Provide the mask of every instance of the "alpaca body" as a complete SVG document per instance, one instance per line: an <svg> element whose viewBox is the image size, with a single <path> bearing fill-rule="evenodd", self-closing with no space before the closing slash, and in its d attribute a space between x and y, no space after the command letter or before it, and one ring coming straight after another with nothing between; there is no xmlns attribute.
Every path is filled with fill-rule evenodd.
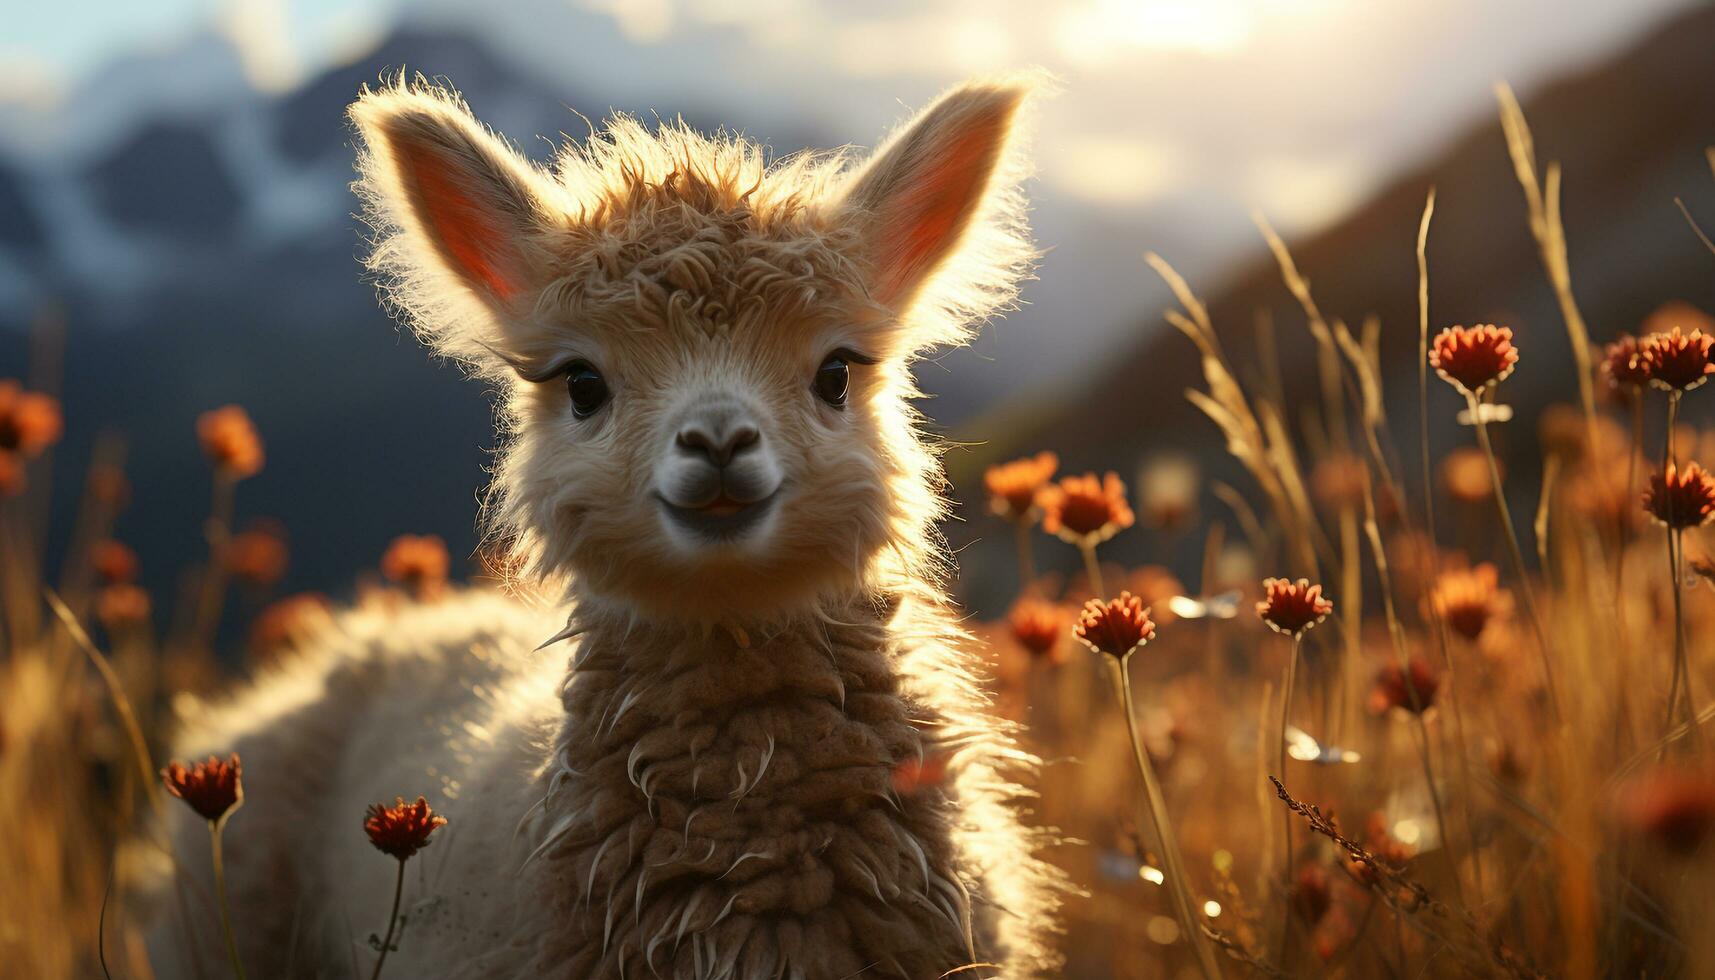
<svg viewBox="0 0 1715 980"><path fill-rule="evenodd" d="M1032 976L1046 963L1052 872L1028 856L1035 842L1012 811L1020 790L1003 775L1021 759L982 707L945 617L932 606L897 598L853 603L834 617L777 626L739 640L728 630L655 630L595 616L567 674L565 650L532 652L555 620L495 594L472 592L430 606L352 612L341 619L314 660L289 666L195 723L180 746L185 754L237 750L246 760L246 802L227 827L227 881L245 959L253 975L343 976L375 956L363 939L384 932L395 866L367 843L356 815L394 787L420 787L452 822L406 867L406 927L388 966L404 975L456 977L926 977L978 963L1007 964L1006 976ZM208 895L204 826L182 812L175 847ZM163 976L183 975L176 936L164 929L155 942ZM909 781L895 774L945 757L946 777ZM221 950L208 929L200 956L218 972Z"/></svg>
<svg viewBox="0 0 1715 980"><path fill-rule="evenodd" d="M255 968L343 975L373 958L362 938L384 932L393 869L358 833L365 806L420 792L451 821L407 868L407 924L389 970L432 977L895 978L1034 976L1054 966L1048 938L1060 878L1035 856L1042 835L1024 828L1013 771L1033 764L987 707L940 585L950 565L934 526L945 510L936 446L920 432L911 364L931 348L964 342L976 322L1008 306L1031 262L1012 125L1030 85L1019 79L974 83L947 94L860 164L841 152L773 162L752 142L621 119L539 169L476 121L453 92L403 81L361 95L350 112L362 140L357 187L375 235L369 263L395 310L430 346L499 386L502 446L486 517L506 567L560 601L553 617L492 594L350 612L313 652L196 725L182 752L240 752L250 795L229 829L233 913ZM175 853L193 869L205 835L194 825L179 834ZM532 654L571 615L576 641Z"/></svg>

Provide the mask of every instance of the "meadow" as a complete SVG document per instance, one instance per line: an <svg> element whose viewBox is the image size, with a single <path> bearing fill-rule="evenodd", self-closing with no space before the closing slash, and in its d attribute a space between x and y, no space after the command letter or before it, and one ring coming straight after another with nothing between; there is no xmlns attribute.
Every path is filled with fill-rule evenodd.
<svg viewBox="0 0 1715 980"><path fill-rule="evenodd" d="M1715 398L1715 320L1671 299L1631 336L1593 338L1578 311L1560 218L1558 169L1538 165L1523 116L1506 96L1501 111L1526 210L1578 369L1540 429L1541 493L1532 512L1515 512L1490 430L1507 422L1507 379L1532 369L1532 351L1503 324L1450 326L1436 321L1424 243L1435 233L1431 190L1419 226L1418 418L1387 417L1378 326L1327 319L1284 242L1262 226L1317 353L1317 402L1283 405L1275 365L1231 359L1195 290L1160 256L1146 259L1178 297L1166 318L1202 355L1203 377L1179 379L1251 482L1215 491L1225 510L1205 525L1189 525L1197 485L1166 462L1136 488L1112 473L1061 473L1052 446L985 474L993 534L1016 538L1020 594L1004 619L970 624L991 655L993 697L1043 764L1032 819L1063 837L1053 856L1083 892L1065 902L1067 977L1247 976L1290 977L1694 977L1715 974L1708 836L1715 823L1715 771L1704 726L1715 714L1715 554L1703 535L1715 508L1715 438L1679 422L1681 402ZM210 410L194 432L208 459L207 557L174 595L150 595L135 583L139 557L111 533L127 499L122 445L102 444L76 494L52 487L53 447L69 412L30 380L0 382L0 518L0 827L0 958L18 977L149 976L136 893L149 868L211 858L167 849L154 816L211 788L165 768L174 718L248 675L290 658L335 622L336 602L320 595L276 595L289 547L276 525L234 525L235 498L266 464L265 439L238 405ZM482 564L460 584L438 538L400 538L355 587L357 605L434 602L454 589L503 587L509 570ZM1103 545L1139 524L1203 535L1205 560L1196 579L1103 561ZM51 506L76 506L80 517L62 569L43 567L43 533ZM409 812L352 813L351 830L376 840L375 876L395 874L386 845ZM187 928L222 929L219 895L179 893ZM1429 445L1429 413L1462 413L1464 445ZM1068 578L1035 572L1048 548L1076 549L1084 571ZM243 834L244 811L218 802L210 820L218 835ZM896 773L900 786L939 778L933 762ZM417 813L419 844L435 827Z"/></svg>

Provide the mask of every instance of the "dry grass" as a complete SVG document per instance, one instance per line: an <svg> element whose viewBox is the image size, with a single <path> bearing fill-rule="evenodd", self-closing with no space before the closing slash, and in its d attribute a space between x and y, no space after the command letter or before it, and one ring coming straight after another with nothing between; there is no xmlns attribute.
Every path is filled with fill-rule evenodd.
<svg viewBox="0 0 1715 980"><path fill-rule="evenodd" d="M1503 117L1532 227L1581 369L1565 386L1577 406L1549 446L1530 557L1495 491L1504 475L1476 448L1499 415L1491 389L1463 404L1429 374L1431 194L1419 233L1421 419L1402 427L1384 413L1377 324L1353 330L1324 316L1284 241L1258 219L1315 343L1318 403L1305 413L1281 402L1275 385L1247 389L1195 291L1158 256L1147 258L1179 301L1166 318L1201 351L1203 379L1188 395L1210 418L1253 485L1215 489L1231 513L1214 522L1200 579L1188 588L1161 569L1102 566L1098 544L1132 521L1123 498L1110 508L1102 483L1064 487L1052 506L1065 544L1042 535L1035 510L1019 511L1016 472L997 511L1013 521L1030 605L1013 623L982 624L995 658L997 699L1030 726L1031 747L1046 758L1038 817L1068 836L1056 857L1091 894L1069 907L1068 977L1147 977L1203 974L1366 977L1715 976L1715 936L1705 926L1715 895L1704 832L1715 826L1715 779L1705 725L1715 714L1715 569L1700 526L1670 537L1636 503L1652 460L1692 454L1639 443L1644 428L1598 400L1590 341L1573 296L1553 165L1540 183L1525 120L1503 91ZM130 895L143 865L175 860L148 828L162 798L154 776L173 702L223 683L212 654L228 587L233 496L263 457L246 423L226 412L202 426L213 469L207 564L191 571L181 610L157 633L142 594L119 573L104 584L92 560L124 502L115 446L99 449L68 561L49 605L40 556L53 428L0 455L0 605L5 621L0 687L0 882L0 961L18 977L150 976ZM1072 639L1075 607L1125 588L1153 603L1157 637L1128 659L1136 734L1147 755L1137 759L1105 662ZM1268 632L1254 610L1262 573L1309 577L1335 600L1334 616L1296 641ZM300 597L258 617L248 655L273 656L326 620L325 604ZM413 538L387 557L387 574L427 602L446 575L444 548ZM1083 577L1062 583L1033 574L1034 547L1077 547L1086 559ZM1467 447L1429 445L1428 413L1465 409L1478 424ZM188 929L218 929L211 897L183 891L174 902ZM1173 853L1163 853L1139 769L1155 774ZM1185 902L1188 894L1215 964L1184 936ZM1136 509L1148 519L1184 517L1146 492ZM1679 400L1637 391L1634 420ZM1069 516L1081 492L1098 515L1086 529ZM1403 455L1420 457L1424 483L1405 486ZM1451 468L1444 497L1429 480L1437 458Z"/></svg>

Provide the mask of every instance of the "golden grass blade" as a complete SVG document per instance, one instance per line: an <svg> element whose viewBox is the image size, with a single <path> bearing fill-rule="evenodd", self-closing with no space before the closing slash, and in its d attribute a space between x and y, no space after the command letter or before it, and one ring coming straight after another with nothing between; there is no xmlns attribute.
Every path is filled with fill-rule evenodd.
<svg viewBox="0 0 1715 980"><path fill-rule="evenodd" d="M84 651L101 676L127 734L139 772L141 790L159 815L165 814L159 794L158 779L141 727L121 681L108 659L100 652L75 616L51 587L44 587L43 591L47 602L75 643Z"/></svg>

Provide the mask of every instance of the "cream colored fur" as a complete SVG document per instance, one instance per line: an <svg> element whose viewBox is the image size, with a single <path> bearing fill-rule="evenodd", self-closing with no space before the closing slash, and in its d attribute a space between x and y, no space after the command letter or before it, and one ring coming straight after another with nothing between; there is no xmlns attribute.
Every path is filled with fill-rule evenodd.
<svg viewBox="0 0 1715 980"><path fill-rule="evenodd" d="M988 710L972 650L942 592L940 467L912 409L911 361L1010 304L1031 259L1017 184L1025 172L1013 128L1028 85L1003 79L951 91L861 164L842 153L767 164L753 143L620 119L544 171L529 165L443 89L402 82L365 94L351 110L363 143L358 186L376 233L371 264L392 307L434 348L502 387L504 446L487 515L496 546L510 551L535 602L477 590L425 605L367 607L343 615L314 651L221 704L193 714L175 754L240 751L248 800L226 832L234 913L252 976L366 974L374 956L363 938L384 931L393 867L363 839L360 817L367 803L422 792L451 822L408 868L406 925L387 974L435 977L1030 977L1051 974L1060 875L1036 856L1046 838L1019 820L1032 761ZM671 520L672 466L684 463L682 435L717 403L756 426L748 453L773 486L750 531L708 539ZM588 418L571 412L563 370L573 360L599 366L612 399ZM839 350L852 353L849 401L837 408L811 393L818 366ZM185 944L165 925L151 943L165 976L192 975ZM901 765L948 758L945 784L895 784ZM175 830L185 867L204 867L202 830L187 818ZM221 971L214 932L199 915L203 961ZM562 629L576 638L531 652Z"/></svg>

